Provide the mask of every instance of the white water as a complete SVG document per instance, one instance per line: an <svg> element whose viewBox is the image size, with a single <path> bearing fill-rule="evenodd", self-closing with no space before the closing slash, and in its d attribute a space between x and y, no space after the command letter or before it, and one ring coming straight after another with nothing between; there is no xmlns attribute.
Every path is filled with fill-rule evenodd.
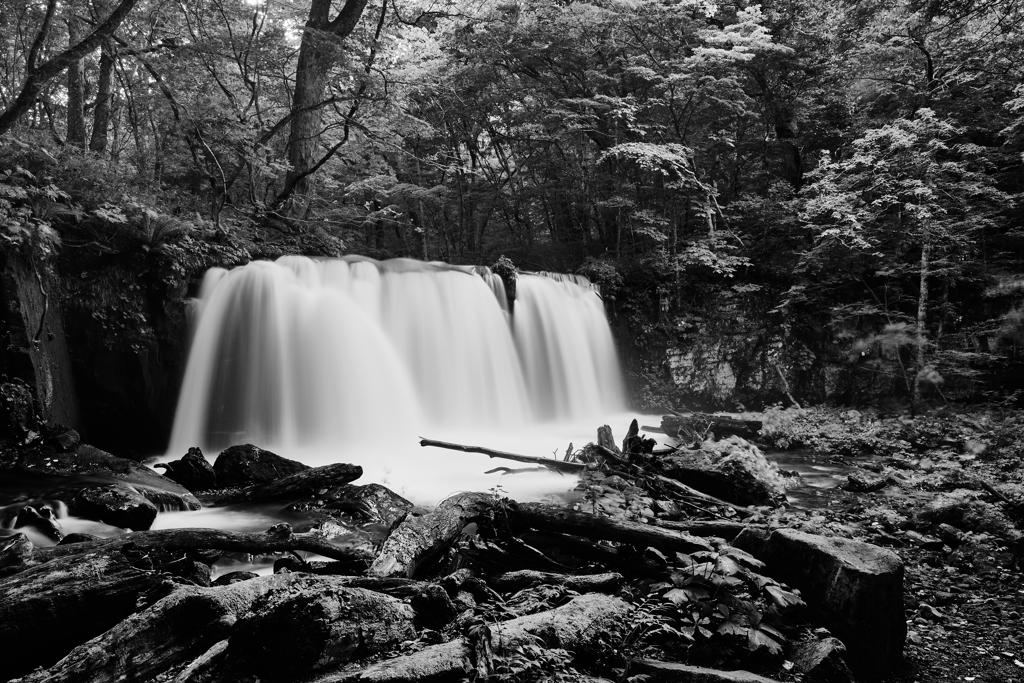
<svg viewBox="0 0 1024 683"><path fill-rule="evenodd" d="M205 277L196 311L195 331L167 458L178 458L191 446L200 446L209 457L231 444L251 443L311 465L350 461L365 467L361 483L380 482L419 503L430 504L454 491L500 486L511 495L530 496L571 488L572 480L552 474L484 475L484 470L517 464L418 446L419 436L536 455L562 454L571 440L578 447L595 438L596 427L609 422L620 435L627 426L621 374L599 294L582 278L519 274L514 317L507 313L502 282L488 271L400 259L383 262L355 258L320 260L291 256L273 262L256 262L228 271L214 268Z"/></svg>

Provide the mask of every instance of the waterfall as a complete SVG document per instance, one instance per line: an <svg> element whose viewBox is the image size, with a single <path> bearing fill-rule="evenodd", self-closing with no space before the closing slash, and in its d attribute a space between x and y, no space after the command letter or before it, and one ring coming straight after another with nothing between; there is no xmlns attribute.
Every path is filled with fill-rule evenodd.
<svg viewBox="0 0 1024 683"><path fill-rule="evenodd" d="M571 421L590 421L589 433L606 415L624 411L622 379L611 335L597 290L584 279L520 273L513 315L508 312L502 281L485 269L399 259L380 262L356 257L317 260L291 255L274 262L254 262L228 271L213 268L205 277L195 311L192 345L174 423L169 456L178 457L193 445L212 455L230 444L253 443L291 457L305 449L326 453L322 459L354 461L350 454L366 449L392 452L401 443L416 445L416 436L470 431L513 434Z"/></svg>

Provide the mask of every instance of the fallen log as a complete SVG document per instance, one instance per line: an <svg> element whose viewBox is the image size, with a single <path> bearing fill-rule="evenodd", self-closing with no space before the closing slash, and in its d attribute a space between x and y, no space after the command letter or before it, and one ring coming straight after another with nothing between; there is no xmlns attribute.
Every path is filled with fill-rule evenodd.
<svg viewBox="0 0 1024 683"><path fill-rule="evenodd" d="M680 438L685 442L690 442L699 437L701 441L707 433L712 432L718 437L726 435L735 435L747 439L755 439L759 434L762 427L762 422L758 420L743 420L725 416L701 413L693 413L688 415L670 415L662 417L661 428L665 434L674 438Z"/></svg>
<svg viewBox="0 0 1024 683"><path fill-rule="evenodd" d="M136 611L138 602L143 595L167 589L167 577L163 573L141 570L134 566L121 553L94 550L31 566L0 581L0 641L4 646L4 656L0 658L0 681L26 673L39 666L49 666L80 644L104 632Z"/></svg>
<svg viewBox="0 0 1024 683"><path fill-rule="evenodd" d="M517 503L508 505L508 513L511 520L518 524L540 530L560 532L633 545L651 546L670 551L692 552L704 550L712 550L712 546L702 539L685 533L624 520L613 519L538 503Z"/></svg>
<svg viewBox="0 0 1024 683"><path fill-rule="evenodd" d="M247 611L259 596L295 582L300 575L276 574L215 588L182 586L145 610L129 616L98 636L80 645L51 667L25 676L18 683L74 683L87 680L91 683L143 683L154 680L161 674L196 659L221 639L226 638L236 619Z"/></svg>
<svg viewBox="0 0 1024 683"><path fill-rule="evenodd" d="M529 570L521 570L503 574L493 579L490 585L497 590L511 592L544 584L563 586L571 590L583 593L591 592L614 593L621 585L623 581L623 575L612 572L600 574L578 575L562 574Z"/></svg>
<svg viewBox="0 0 1024 683"><path fill-rule="evenodd" d="M676 663L645 659L630 659L628 662L627 675L631 677L640 675L645 676L645 680L673 683L681 682L692 683L778 683L774 680L743 670L731 670L727 671Z"/></svg>
<svg viewBox="0 0 1024 683"><path fill-rule="evenodd" d="M594 593L577 597L561 607L495 624L477 637L488 641L488 648L479 648L472 638L464 636L450 642L428 647L418 652L393 658L364 667L347 668L306 679L306 683L412 683L425 680L438 681L458 681L474 670L485 677L491 672L485 658L476 653L487 649L496 657L501 657L524 645L535 644L538 638L547 648L562 648L572 651L584 648L608 638L625 624L632 609L628 603L615 597Z"/></svg>
<svg viewBox="0 0 1024 683"><path fill-rule="evenodd" d="M528 456L505 452L477 446L470 446L428 439L421 437L420 443L421 447L435 447L469 453L474 453L486 455L491 458L496 458L540 465L560 472L577 474L585 470L586 464L569 462L542 457Z"/></svg>
<svg viewBox="0 0 1024 683"><path fill-rule="evenodd" d="M371 576L413 578L420 568L451 545L470 521L495 503L494 495L477 493L456 494L443 501L433 511L421 516L409 517L400 524L384 543L379 553L370 566L367 573Z"/></svg>
<svg viewBox="0 0 1024 683"><path fill-rule="evenodd" d="M558 533L535 531L528 531L523 534L523 539L538 548L547 548L550 554L560 557L568 556L587 562L600 564L609 569L615 569L623 574L631 576L661 576L665 569L664 562L660 563L628 546L613 547L598 544L584 538Z"/></svg>

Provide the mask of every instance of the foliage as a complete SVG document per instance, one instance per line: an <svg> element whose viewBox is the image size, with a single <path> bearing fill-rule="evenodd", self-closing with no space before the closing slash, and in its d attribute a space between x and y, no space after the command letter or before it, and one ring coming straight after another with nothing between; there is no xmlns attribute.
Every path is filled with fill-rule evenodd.
<svg viewBox="0 0 1024 683"><path fill-rule="evenodd" d="M798 592L789 589L761 573L764 569L763 563L741 550L723 544L716 552L678 553L670 560L667 580L651 584L647 598L640 605L634 627L626 642L633 647L661 649L676 657L685 656L691 661L727 661L738 650L780 658L789 639L780 628L780 616L796 612L805 605Z"/></svg>

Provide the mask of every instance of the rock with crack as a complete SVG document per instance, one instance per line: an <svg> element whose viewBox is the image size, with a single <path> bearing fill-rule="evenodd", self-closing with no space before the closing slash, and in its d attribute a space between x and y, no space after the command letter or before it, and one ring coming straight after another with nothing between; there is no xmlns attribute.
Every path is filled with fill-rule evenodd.
<svg viewBox="0 0 1024 683"><path fill-rule="evenodd" d="M833 636L796 643L789 654L789 658L793 663L796 670L804 674L806 681L816 683L855 683L854 677L846 663L845 658L847 651L845 645L839 640Z"/></svg>
<svg viewBox="0 0 1024 683"><path fill-rule="evenodd" d="M759 553L745 547L767 564L769 573L801 591L815 619L833 632L847 647L850 667L859 679L879 680L893 673L901 666L906 632L906 624L903 605L903 586L904 568L902 560L894 552L867 543L840 538L830 538L789 529L779 529L771 533Z"/></svg>

